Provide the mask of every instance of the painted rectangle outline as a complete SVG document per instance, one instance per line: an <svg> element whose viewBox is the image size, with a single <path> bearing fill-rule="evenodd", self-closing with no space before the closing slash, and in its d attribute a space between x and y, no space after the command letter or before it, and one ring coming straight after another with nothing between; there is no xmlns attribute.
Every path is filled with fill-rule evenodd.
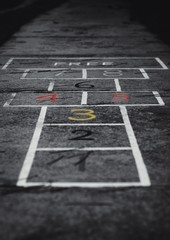
<svg viewBox="0 0 170 240"><path fill-rule="evenodd" d="M146 68L140 67L144 69L157 70L167 70L168 68L162 60L158 57L47 57L49 58L43 57L12 57L6 62L2 68L2 70L8 69L9 65L16 59L34 59L32 60L39 59L62 59L60 60L69 59L76 59L80 60L87 59L97 59L102 60L116 59L148 59L152 59L156 60L156 62L162 67L158 68ZM22 70L26 68L10 68L13 69L20 69ZM128 68L131 69L140 69L138 68ZM32 68L30 69L35 69L33 68Z"/></svg>
<svg viewBox="0 0 170 240"><path fill-rule="evenodd" d="M131 150L130 144L129 142L129 146L117 147L119 146L113 147L104 147L98 146L99 142L97 140L97 146L95 147L85 147L81 148L77 147L47 147L49 148L43 147L38 147L37 145L37 151L61 151L65 150L69 151L73 150L82 151L80 150L88 151L98 150L109 151L110 150L114 151L127 150ZM121 123L108 123L102 124L98 123L84 124L75 124L77 123L69 124L64 123L62 124L58 123L54 124L53 123L49 124L47 123L43 123L43 127L42 129L46 128L48 129L52 127L54 128L58 128L57 130L61 127L70 127L79 126L83 127L84 126L91 126L92 128L92 129L99 126L100 127L106 127L108 126L112 129L117 129L117 127L123 127L123 132L124 130L126 134L125 124L123 122ZM64 142L62 141L61 141L62 143ZM54 132L53 133L54 135Z"/></svg>
<svg viewBox="0 0 170 240"><path fill-rule="evenodd" d="M71 187L88 188L92 188L113 187L132 187L143 186L140 181L138 182L96 182L35 182L27 181L29 182L25 182L24 187L42 186L45 187L66 187L70 188ZM53 149L50 150L49 148L37 148L37 151L61 151L65 150L65 151L69 150L82 151L132 151L131 147L122 147L115 148L109 147L107 148L99 148L101 149L95 148L84 148L80 149L76 148L73 149L73 148L68 149L64 148L59 148L55 150ZM135 166L136 166L135 159L133 159L134 161ZM133 157L133 152L132 155Z"/></svg>
<svg viewBox="0 0 170 240"><path fill-rule="evenodd" d="M38 68L36 69L25 69L23 74L22 75L20 79L25 80L53 80L57 81L58 79L67 80L99 80L97 79L101 80L101 79L105 80L109 80L117 78L118 79L129 79L140 80L149 79L149 77L145 70L142 68L131 69L127 68L85 68L70 68L69 70L76 70L80 71L81 69L82 77L79 78L73 77L74 78L70 77L65 78L63 77L60 78L56 77L47 78L39 77L30 77L32 78L27 77L30 71L37 70L52 70L50 71L57 70L67 70L66 68ZM139 71L143 77L115 77L106 77L108 78L102 77L88 77L88 71L94 71L101 70L135 70L139 70Z"/></svg>
<svg viewBox="0 0 170 240"><path fill-rule="evenodd" d="M149 92L153 93L153 95L157 101L159 103L155 104L106 104L90 105L86 104L84 99L82 99L81 103L82 104L76 105L10 105L14 99L14 98L16 95L16 93L12 93L11 98L4 103L3 107L11 107L9 108L18 107L30 107L35 108L44 106L51 107L58 107L56 108L63 107L67 108L72 107L84 107L82 106L91 107L110 107L108 106L114 107L118 107L123 106L130 107L134 106L138 107L143 106L165 106L165 104L163 100L158 91L138 91L141 92L147 93ZM84 92L82 91L66 91L69 92L82 92L82 98L84 97ZM95 93L98 92L111 92L109 91L95 91ZM137 91L128 91L131 92L139 92ZM87 93L90 92L94 92L92 91L87 91ZM114 91L110 91L112 92L119 93L115 91ZM123 93L123 91L120 92Z"/></svg>

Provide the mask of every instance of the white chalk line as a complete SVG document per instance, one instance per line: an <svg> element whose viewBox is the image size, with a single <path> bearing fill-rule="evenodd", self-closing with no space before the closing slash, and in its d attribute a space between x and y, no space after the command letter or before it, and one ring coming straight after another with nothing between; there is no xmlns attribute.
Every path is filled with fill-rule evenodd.
<svg viewBox="0 0 170 240"><path fill-rule="evenodd" d="M31 69L26 69L22 75L20 79L28 79L26 77L28 74L30 70Z"/></svg>
<svg viewBox="0 0 170 240"><path fill-rule="evenodd" d="M142 74L145 79L150 79L150 77L149 76L143 68L140 68L140 70Z"/></svg>
<svg viewBox="0 0 170 240"><path fill-rule="evenodd" d="M2 68L2 70L4 70L11 64L14 59L15 58L10 58L7 62Z"/></svg>
<svg viewBox="0 0 170 240"><path fill-rule="evenodd" d="M110 188L114 188L137 187L142 187L142 184L138 182L107 182L109 183L105 182L51 182L27 182L22 185L22 187L39 187L37 186L47 187L72 188L72 187L85 188Z"/></svg>
<svg viewBox="0 0 170 240"><path fill-rule="evenodd" d="M138 70L142 67L134 67L126 68L122 68L118 67L120 68L112 68L112 70ZM30 70L56 70L56 68L39 68L41 67L37 68L33 67L31 68L30 66ZM141 69L148 70L168 70L168 68L148 68L144 67ZM27 68L19 67L16 67L12 68L7 68L13 70L18 70L23 71ZM108 67L107 69L101 68L93 68L93 69L89 67L88 66L87 70L108 70ZM70 70L70 68L58 68L58 70ZM82 70L82 68L78 68L77 66L76 70Z"/></svg>
<svg viewBox="0 0 170 240"><path fill-rule="evenodd" d="M124 126L124 123L81 123L79 124L75 123L44 123L44 126Z"/></svg>
<svg viewBox="0 0 170 240"><path fill-rule="evenodd" d="M127 90L128 91L123 90L123 91L120 92L123 93L153 93L153 91L149 90L133 91L135 90L131 91ZM89 90L86 92L95 93L93 92L98 93L98 92L101 93L103 92L108 93L106 92L111 93L117 93L117 90L100 90L92 91L94 90ZM78 91L74 90L70 90L64 91L65 90L61 91L63 90L57 90L54 92L61 93L70 92L70 93L74 92L75 93L81 93L84 91L82 90L76 90ZM28 90L26 91L24 91L24 93L28 93L29 95L30 91ZM33 91L30 93L34 93ZM20 93L22 93L21 91Z"/></svg>
<svg viewBox="0 0 170 240"><path fill-rule="evenodd" d="M148 59L155 59L155 57L105 57L101 56L100 58L99 56L93 57L88 56L90 57L63 57L57 56L55 57L14 57L14 59L19 59L23 60L26 59L24 60L29 59L40 59L44 60L49 59L55 60L56 59L94 59L98 60L103 59L143 59L141 60Z"/></svg>
<svg viewBox="0 0 170 240"><path fill-rule="evenodd" d="M23 108L21 107L30 108L42 108L40 107L44 106L52 108L59 108L63 107L61 108L79 107L83 107L84 105L44 105L46 104L42 105L10 105L6 102L4 105L4 107L15 108ZM111 105L107 104L99 104L97 105L85 105L85 106L90 107L118 107L122 106L129 107L142 107L159 106L163 106L165 105L155 104L109 104Z"/></svg>
<svg viewBox="0 0 170 240"><path fill-rule="evenodd" d="M138 145L137 140L134 133L133 129L130 122L126 107L122 106L120 106L120 110L122 115L123 121L124 121L126 130L132 150L135 160L138 173L140 181L143 187L144 186L150 186L151 184L149 176L141 153Z"/></svg>
<svg viewBox="0 0 170 240"><path fill-rule="evenodd" d="M123 91L120 92L123 93L153 93L153 91L149 90L133 91L135 90L131 91L127 90L128 91L123 90ZM93 92L98 93L98 92L101 93L103 92L108 93L106 92L111 93L117 93L117 90L100 90L92 91L94 90L89 90L86 92L95 93ZM77 90L79 91L73 90L68 90L66 91L62 90L64 91L60 90L56 90L55 92L60 93L70 92L70 93L74 92L75 93L81 93L84 91L82 90ZM28 90L26 91L24 91L24 93L28 93L29 95L30 91ZM34 93L33 91L30 93ZM20 93L22 93L21 91Z"/></svg>
<svg viewBox="0 0 170 240"><path fill-rule="evenodd" d="M27 153L21 170L19 176L17 183L17 186L23 186L26 182L30 172L34 159L38 144L42 130L47 110L47 107L45 106L44 105L41 109L38 120L36 126L31 142Z"/></svg>
<svg viewBox="0 0 170 240"><path fill-rule="evenodd" d="M134 156L137 169L140 181L143 187L144 186L149 186L151 185L148 173L147 174L147 170L138 145L137 140L136 138L131 124L130 121L126 107L127 106L119 106L120 110L125 127L128 137L132 150L133 156ZM115 81L116 89L117 91L121 91L121 88L118 80ZM141 71L144 75L145 73L145 72L142 68Z"/></svg>
<svg viewBox="0 0 170 240"><path fill-rule="evenodd" d="M82 94L81 105L87 105L88 92L82 92Z"/></svg>
<svg viewBox="0 0 170 240"><path fill-rule="evenodd" d="M132 148L130 147L88 147L80 148L72 147L68 148L70 147L66 148L68 147L58 148L53 147L49 148L37 148L37 151L74 151L72 150L77 151L119 151L132 150Z"/></svg>
<svg viewBox="0 0 170 240"><path fill-rule="evenodd" d="M56 80L61 79L61 78L53 77L48 78L44 78L38 77L40 78L35 77L37 78L34 78L30 77L32 78L24 77L26 78L22 78L20 79L31 80ZM110 77L103 78L105 77L96 77L98 78L87 77L86 80L112 80L116 77L108 78ZM139 78L133 77L134 78L130 77L126 78L127 77L122 78L124 77L119 77L120 81L122 79L127 80L125 79L129 80L127 79L134 80L148 80L148 78L143 77ZM70 77L64 78L66 77L62 77L62 79L63 80L83 80L83 78L79 78L75 77L74 78Z"/></svg>
<svg viewBox="0 0 170 240"><path fill-rule="evenodd" d="M163 69L167 70L168 68L160 58L156 57L155 60L161 65Z"/></svg>
<svg viewBox="0 0 170 240"><path fill-rule="evenodd" d="M87 79L87 69L83 68L82 71L82 79Z"/></svg>
<svg viewBox="0 0 170 240"><path fill-rule="evenodd" d="M138 67L134 68L124 67L122 68L118 67L114 68L116 67L90 67L86 68L78 67L74 68L76 67L62 67L58 68L50 67L46 68L42 67L37 67L33 68L30 68L29 69L31 72L38 71L42 71L42 73L46 71L51 71L52 73L52 71L56 72L57 71L61 71L57 74L62 74L62 72L68 71L66 72L73 71L79 71L83 74L82 75L86 76L88 70L89 71L93 71L98 70L104 71L111 70L109 71L120 70L138 70L136 71L140 74L141 73L141 69L145 69L146 68ZM20 68L26 70L27 68ZM18 69L17 67L16 69Z"/></svg>
<svg viewBox="0 0 170 240"><path fill-rule="evenodd" d="M100 56L92 57L88 56L90 57L63 57L57 56L55 57L14 57L14 59L19 59L23 60L26 59L24 60L29 59L45 59L43 60L50 59L54 60L57 59L94 59L98 60L103 59L143 59L141 60L148 59L155 59L155 57L105 57L101 56L100 58Z"/></svg>
<svg viewBox="0 0 170 240"><path fill-rule="evenodd" d="M53 91L54 86L55 82L53 81L51 81L48 88L48 91L51 91L49 92Z"/></svg>
<svg viewBox="0 0 170 240"><path fill-rule="evenodd" d="M16 93L12 93L11 96L12 97L8 100L7 101L3 106L4 107L9 107L12 102L14 99L16 95Z"/></svg>
<svg viewBox="0 0 170 240"><path fill-rule="evenodd" d="M116 91L121 92L121 87L119 81L119 79L115 78L114 80L116 88Z"/></svg>
<svg viewBox="0 0 170 240"><path fill-rule="evenodd" d="M152 91L152 92L154 95L159 104L159 105L164 106L165 104L159 93L156 91Z"/></svg>

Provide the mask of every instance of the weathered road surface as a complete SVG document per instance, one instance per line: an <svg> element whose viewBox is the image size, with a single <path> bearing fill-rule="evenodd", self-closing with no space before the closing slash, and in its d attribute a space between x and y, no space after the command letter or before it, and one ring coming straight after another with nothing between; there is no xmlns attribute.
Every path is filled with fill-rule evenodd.
<svg viewBox="0 0 170 240"><path fill-rule="evenodd" d="M1 184L0 193L1 197L0 214L0 239L17 240L36 239L47 240L67 240L78 239L82 240L137 239L170 239L170 188L170 165L169 158L170 154L169 137L170 104L169 85L170 48L161 42L142 25L132 20L127 7L123 1L81 1L72 0L57 8L43 14L21 28L7 43L0 47L0 65L1 91L0 95L1 109L1 147L0 176Z"/></svg>

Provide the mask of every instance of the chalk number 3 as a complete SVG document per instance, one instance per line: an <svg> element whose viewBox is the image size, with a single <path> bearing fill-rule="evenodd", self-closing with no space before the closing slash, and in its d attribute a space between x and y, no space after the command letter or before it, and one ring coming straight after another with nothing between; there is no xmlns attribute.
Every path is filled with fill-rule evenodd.
<svg viewBox="0 0 170 240"><path fill-rule="evenodd" d="M93 110L89 109L85 109L83 108L81 109L72 109L71 112L72 112L74 116L70 117L68 117L69 120L76 121L85 121L92 120L96 118L96 115L95 115Z"/></svg>

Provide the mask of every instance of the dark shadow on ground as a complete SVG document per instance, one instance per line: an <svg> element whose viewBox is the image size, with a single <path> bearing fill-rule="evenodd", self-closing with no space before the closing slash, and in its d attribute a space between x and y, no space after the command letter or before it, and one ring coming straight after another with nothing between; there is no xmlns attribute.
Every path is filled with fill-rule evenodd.
<svg viewBox="0 0 170 240"><path fill-rule="evenodd" d="M131 13L133 20L135 20L139 21L145 25L146 25L149 30L150 31L157 35L157 37L165 43L169 45L170 45L170 21L169 6L169 2L164 0L160 1L150 0L130 0Z"/></svg>
<svg viewBox="0 0 170 240"><path fill-rule="evenodd" d="M1 30L0 39L0 44L2 44L10 38L21 26L37 16L37 15L49 10L67 1L68 0L2 0L0 3L0 32ZM170 45L170 17L169 12L168 1L162 0L163 1L147 0L123 0L127 3L131 3L126 5L131 12L132 21L138 21L146 25L149 30L150 31L157 35L160 40L169 45ZM114 0L99 0L101 1L110 2L114 2ZM80 2L86 0L80 0Z"/></svg>
<svg viewBox="0 0 170 240"><path fill-rule="evenodd" d="M24 24L28 22L34 18L38 15L53 8L58 6L66 1L67 0L6 0L2 0L0 3L0 32L1 30L0 39L0 45L4 43L6 41Z"/></svg>

